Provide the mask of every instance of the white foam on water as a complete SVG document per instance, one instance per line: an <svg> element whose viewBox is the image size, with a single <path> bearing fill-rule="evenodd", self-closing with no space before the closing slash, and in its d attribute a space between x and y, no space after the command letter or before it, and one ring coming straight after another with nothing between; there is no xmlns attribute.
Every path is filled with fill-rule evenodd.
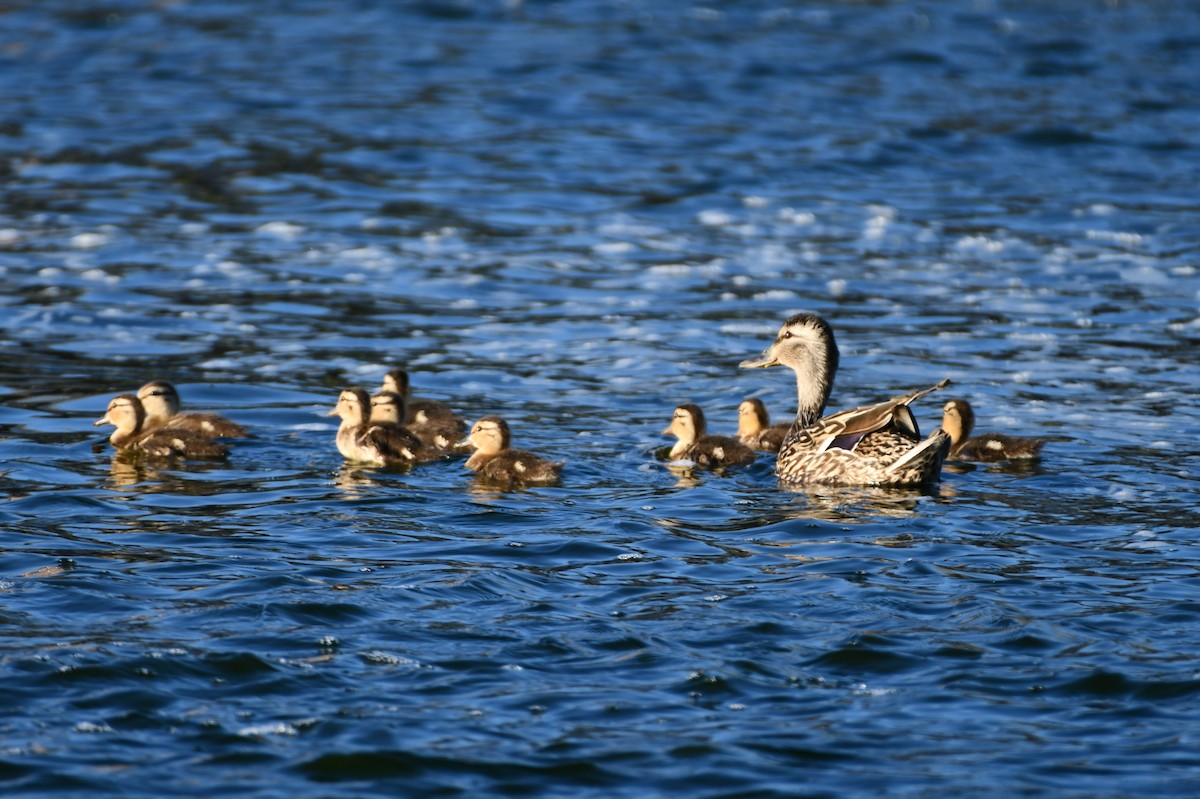
<svg viewBox="0 0 1200 799"><path fill-rule="evenodd" d="M255 232L260 235L273 237L285 240L292 240L299 236L305 229L304 226L284 221L273 221L262 224L258 227Z"/></svg>

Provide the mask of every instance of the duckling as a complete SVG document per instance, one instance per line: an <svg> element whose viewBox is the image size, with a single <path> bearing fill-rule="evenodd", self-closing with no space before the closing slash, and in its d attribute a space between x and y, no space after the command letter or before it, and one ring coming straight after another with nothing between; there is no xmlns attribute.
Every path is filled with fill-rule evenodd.
<svg viewBox="0 0 1200 799"><path fill-rule="evenodd" d="M533 453L510 448L511 436L509 425L498 416L484 416L473 425L467 438L459 442L459 446L473 446L475 451L465 464L477 477L494 483L511 484L549 484L558 482L564 464L560 462L551 462Z"/></svg>
<svg viewBox="0 0 1200 799"><path fill-rule="evenodd" d="M397 391L381 390L372 397L372 420L386 420L401 424L418 438L426 448L439 451L441 456L450 456L454 454L454 446L467 433L466 424L456 417L450 418L443 416L428 417L424 410L417 414L421 421L411 421L413 417L408 411L408 402L403 394Z"/></svg>
<svg viewBox="0 0 1200 799"><path fill-rule="evenodd" d="M411 429L429 426L443 433L453 430L450 440L456 442L467 432L467 424L453 410L443 403L434 400L411 397L411 388L408 373L403 369L395 369L388 372L384 377L381 391L398 393L405 399L407 416L404 423Z"/></svg>
<svg viewBox="0 0 1200 799"><path fill-rule="evenodd" d="M156 457L222 457L228 454L229 448L225 445L187 429L155 428L148 425L148 417L142 403L134 394L122 394L109 401L105 415L94 422L92 426L113 425L117 428L108 439L121 452L139 452Z"/></svg>
<svg viewBox="0 0 1200 799"><path fill-rule="evenodd" d="M970 404L964 399L953 399L944 404L942 426L950 435L952 442L949 458L953 460L987 462L1022 459L1031 459L1039 457L1044 443L1044 439L1011 436L993 433L987 433L972 437L975 420L974 412Z"/></svg>
<svg viewBox="0 0 1200 799"><path fill-rule="evenodd" d="M776 474L785 485L852 485L913 486L937 481L952 439L941 427L923 440L908 404L949 384L947 379L931 387L895 397L878 404L856 408L822 417L837 371L839 354L831 325L824 319L812 313L797 313L785 321L771 346L761 356L742 361L741 368L762 368L781 364L793 369L797 379L798 409L795 423L781 447L776 462Z"/></svg>
<svg viewBox="0 0 1200 799"><path fill-rule="evenodd" d="M365 389L355 387L343 390L335 407L326 415L341 417L336 439L338 450L346 459L377 466L386 466L398 464L411 464L417 460L416 453L420 448L420 441L400 425L372 424L369 420L371 402Z"/></svg>
<svg viewBox="0 0 1200 799"><path fill-rule="evenodd" d="M143 385L139 390L137 396L145 408L148 427L162 427L187 430L200 435L211 437L246 437L247 433L246 428L215 413L180 413L181 404L179 395L175 387L167 381L156 380Z"/></svg>
<svg viewBox="0 0 1200 799"><path fill-rule="evenodd" d="M738 410L738 439L751 448L770 453L777 453L791 427L791 423L782 423L770 425L768 412L762 400L757 398L749 398L740 403Z"/></svg>
<svg viewBox="0 0 1200 799"><path fill-rule="evenodd" d="M370 413L369 422L371 426L381 426L393 431L393 435L408 442L408 447L418 461L431 461L449 457L453 442L438 434L430 435L428 439L423 435L404 426L400 420L405 417L405 402L403 396L395 392L380 391L370 398ZM429 431L424 431L429 436Z"/></svg>
<svg viewBox="0 0 1200 799"><path fill-rule="evenodd" d="M675 408L670 425L662 431L662 435L675 435L678 440L669 453L672 459L688 459L694 461L698 466L715 469L746 464L756 460L757 454L738 439L726 436L706 435L706 422L704 414L698 405L687 403Z"/></svg>

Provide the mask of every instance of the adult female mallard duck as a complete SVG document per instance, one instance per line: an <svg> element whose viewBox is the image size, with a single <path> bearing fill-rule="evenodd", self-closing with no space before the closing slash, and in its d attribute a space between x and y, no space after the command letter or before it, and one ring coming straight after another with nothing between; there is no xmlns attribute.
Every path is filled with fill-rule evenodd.
<svg viewBox="0 0 1200 799"><path fill-rule="evenodd" d="M701 467L715 469L746 464L756 460L756 453L740 441L729 436L706 435L706 420L701 408L691 402L675 407L671 423L662 431L662 435L673 435L678 439L670 452L670 457L677 460L688 459Z"/></svg>
<svg viewBox="0 0 1200 799"><path fill-rule="evenodd" d="M105 415L94 422L93 426L112 425L117 428L108 439L119 451L141 453L156 457L224 457L230 450L223 444L189 430L158 427L150 427L143 403L133 394L124 394L114 398L109 402Z"/></svg>
<svg viewBox="0 0 1200 799"><path fill-rule="evenodd" d="M953 399L944 404L942 427L950 435L952 443L948 458L952 460L986 462L1038 458L1044 443L1044 439L1011 436L993 433L987 433L972 437L975 421L974 410L965 399Z"/></svg>
<svg viewBox="0 0 1200 799"><path fill-rule="evenodd" d="M772 453L778 452L791 427L791 423L770 424L768 411L760 398L748 398L740 403L738 410L738 440L755 450Z"/></svg>
<svg viewBox="0 0 1200 799"><path fill-rule="evenodd" d="M457 441L466 433L467 425L449 406L435 400L415 398L411 394L411 388L408 373L403 369L393 369L384 376L381 391L398 393L404 398L406 405L406 417L404 422L411 430L424 426L436 427L443 430L455 429L452 440Z"/></svg>
<svg viewBox="0 0 1200 799"><path fill-rule="evenodd" d="M179 395L175 387L167 381L157 380L145 384L139 389L137 397L145 408L148 427L163 427L179 430L187 430L196 434L211 437L244 437L248 434L244 427L217 414L211 413L181 413L181 404Z"/></svg>
<svg viewBox="0 0 1200 799"><path fill-rule="evenodd" d="M511 435L509 427L504 420L496 416L485 416L474 423L467 438L459 442L460 446L471 446L476 449L465 464L479 478L490 482L504 484L552 484L560 479L563 462L552 462L536 454L511 448Z"/></svg>
<svg viewBox="0 0 1200 799"><path fill-rule="evenodd" d="M381 391L370 397L370 408L369 423L373 426L381 426L394 431L395 435L410 441L415 438L418 447L413 451L417 461L428 461L444 459L451 454L451 448L457 439L451 440L444 435L428 428L424 428L420 431L407 428L401 420L405 418L405 402L403 396L395 392Z"/></svg>
<svg viewBox="0 0 1200 799"><path fill-rule="evenodd" d="M407 465L418 461L417 453L421 448L420 440L399 425L375 424L370 422L371 401L365 389L355 387L342 390L336 405L327 415L340 417L341 421L336 438L337 449L346 459L376 466Z"/></svg>
<svg viewBox="0 0 1200 799"><path fill-rule="evenodd" d="M838 366L839 355L832 329L824 319L811 313L794 314L783 324L774 342L761 356L742 361L742 368L758 368L782 364L792 369L796 376L798 403L797 417L777 456L776 474L787 485L854 485L909 486L936 481L950 444L950 436L939 428L923 441L909 403L950 383L946 379L932 387L901 395L877 404L843 411L822 418Z"/></svg>

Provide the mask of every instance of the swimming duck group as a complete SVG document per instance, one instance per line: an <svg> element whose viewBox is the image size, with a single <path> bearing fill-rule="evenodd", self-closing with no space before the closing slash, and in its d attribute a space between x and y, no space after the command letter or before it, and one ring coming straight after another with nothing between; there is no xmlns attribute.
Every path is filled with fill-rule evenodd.
<svg viewBox="0 0 1200 799"><path fill-rule="evenodd" d="M739 404L737 436L708 435L704 411L694 403L679 404L663 434L676 437L668 457L705 469L723 469L752 463L763 453L775 454L775 473L782 484L793 487L842 485L913 486L936 482L945 459L995 461L1038 457L1044 441L990 433L972 438L974 415L968 401L956 398L944 404L942 425L923 438L910 404L949 385L948 380L874 404L824 415L840 356L830 324L815 313L798 313L785 320L773 342L761 355L741 361L741 368L788 367L795 373L798 413L792 423L771 425L765 405L755 397ZM408 373L399 368L388 373L374 396L358 386L342 390L330 415L341 419L334 443L346 460L373 466L411 466L449 458L466 449L473 450L465 466L483 481L501 484L552 484L558 482L564 464L512 447L510 427L500 416L486 415L470 426L444 403L412 397ZM154 380L133 393L113 397L104 416L93 424L115 426L109 440L118 450L156 457L224 457L230 449L222 439L246 437L245 428L213 413L182 413L178 391L169 382Z"/></svg>

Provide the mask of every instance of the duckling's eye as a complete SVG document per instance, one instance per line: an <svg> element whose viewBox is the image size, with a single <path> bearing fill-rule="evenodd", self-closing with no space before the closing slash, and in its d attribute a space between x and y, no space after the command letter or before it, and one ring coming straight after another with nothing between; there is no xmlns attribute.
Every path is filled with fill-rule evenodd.
<svg viewBox="0 0 1200 799"><path fill-rule="evenodd" d="M790 331L786 331L782 334L781 338L787 340L785 339L789 339L793 337L793 333Z"/></svg>

